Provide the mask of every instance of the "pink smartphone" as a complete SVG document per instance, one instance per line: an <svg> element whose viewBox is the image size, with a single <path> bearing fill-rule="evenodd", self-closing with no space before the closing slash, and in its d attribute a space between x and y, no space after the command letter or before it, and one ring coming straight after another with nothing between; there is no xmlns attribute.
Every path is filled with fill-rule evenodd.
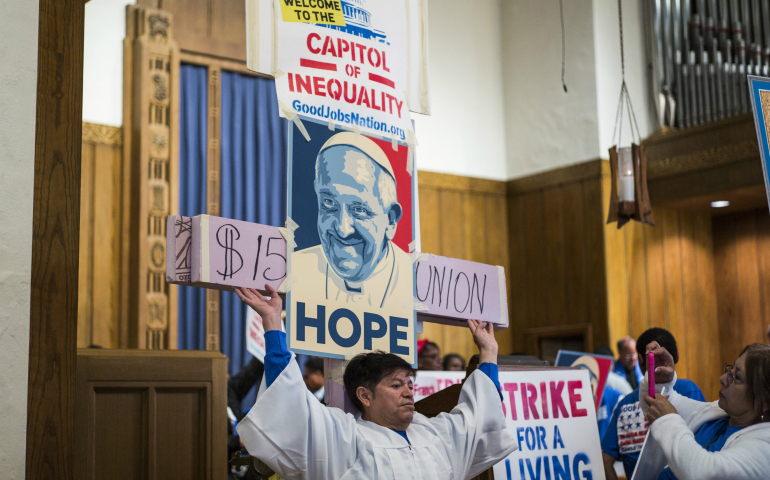
<svg viewBox="0 0 770 480"><path fill-rule="evenodd" d="M655 388L655 360L653 352L649 352L647 355L648 386L648 395L653 398L655 398L656 389Z"/></svg>

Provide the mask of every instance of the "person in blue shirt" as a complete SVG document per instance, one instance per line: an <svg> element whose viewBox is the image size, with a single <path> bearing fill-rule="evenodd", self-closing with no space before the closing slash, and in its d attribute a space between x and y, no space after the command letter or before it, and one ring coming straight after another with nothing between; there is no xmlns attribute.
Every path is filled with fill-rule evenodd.
<svg viewBox="0 0 770 480"><path fill-rule="evenodd" d="M632 390L637 389L642 378L643 374L638 361L639 355L637 351L637 344L632 337L627 336L620 339L617 343L617 347L619 355L613 366L613 372L625 378Z"/></svg>
<svg viewBox="0 0 770 480"><path fill-rule="evenodd" d="M614 462L621 461L627 478L632 478L649 426L640 405L640 389L638 388L618 402L615 408L606 431L601 442L606 475L607 480L617 480L614 468ZM663 328L653 328L646 331L639 336L635 346L639 357L643 357L647 345L655 341L666 348L670 352L675 363L679 360L676 341L672 334ZM693 381L679 378L673 387L680 395L703 402L705 399L700 389ZM646 370L646 362L638 362L643 370Z"/></svg>

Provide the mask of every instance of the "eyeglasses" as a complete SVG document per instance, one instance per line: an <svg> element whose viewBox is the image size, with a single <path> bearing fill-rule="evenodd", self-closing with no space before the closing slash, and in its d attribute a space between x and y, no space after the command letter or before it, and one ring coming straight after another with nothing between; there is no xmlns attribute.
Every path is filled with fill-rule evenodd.
<svg viewBox="0 0 770 480"><path fill-rule="evenodd" d="M728 383L745 384L746 380L742 379L736 375L735 375L733 366L725 363L724 372L722 373L727 374Z"/></svg>
<svg viewBox="0 0 770 480"><path fill-rule="evenodd" d="M623 355L623 358L630 360L633 359L638 358L638 354L636 353L632 353L634 354L629 354Z"/></svg>

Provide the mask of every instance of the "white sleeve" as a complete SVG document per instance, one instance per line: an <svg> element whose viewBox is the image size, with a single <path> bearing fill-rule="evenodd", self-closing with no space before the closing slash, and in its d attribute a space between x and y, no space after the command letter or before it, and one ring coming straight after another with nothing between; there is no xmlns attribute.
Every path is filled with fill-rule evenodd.
<svg viewBox="0 0 770 480"><path fill-rule="evenodd" d="M766 478L770 469L770 458L767 441L743 437L736 441L731 447L718 452L709 452L695 441L694 435L680 415L665 415L654 422L650 428L650 433L657 442L664 454L672 471L679 480L718 480L722 479L741 480L750 480Z"/></svg>
<svg viewBox="0 0 770 480"><path fill-rule="evenodd" d="M450 413L443 413L427 421L435 429L444 446L448 451L453 470L458 478L470 478L478 475L503 459L517 448L513 434L506 427L506 423L498 390L488 376L476 369L466 380L461 391L458 404Z"/></svg>
<svg viewBox="0 0 770 480"><path fill-rule="evenodd" d="M325 407L307 390L296 362L292 360L271 386L266 388L264 378L254 407L237 427L237 431L250 454L260 459L285 479L337 480L351 467L356 457L356 425L354 417L337 409Z"/></svg>

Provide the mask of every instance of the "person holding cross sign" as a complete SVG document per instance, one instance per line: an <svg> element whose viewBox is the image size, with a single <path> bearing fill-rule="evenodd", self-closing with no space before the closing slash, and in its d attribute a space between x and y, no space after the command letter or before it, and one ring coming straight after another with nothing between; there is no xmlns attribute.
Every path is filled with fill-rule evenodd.
<svg viewBox="0 0 770 480"><path fill-rule="evenodd" d="M246 418L238 424L237 431L250 454L260 459L286 480L407 479L442 480L471 478L491 467L517 448L513 433L506 428L496 364L498 347L491 324L474 320L467 322L480 352L479 368L465 380L457 406L450 412L430 419L414 411L412 380L415 372L410 364L397 355L378 351L359 354L348 363L343 377L346 393L362 414L359 420L339 409L324 406L306 389L299 369L287 347L285 334L281 330L281 299L271 285L266 285L267 298L254 289L238 288L235 293L262 317L266 341L265 374L256 403Z"/></svg>

